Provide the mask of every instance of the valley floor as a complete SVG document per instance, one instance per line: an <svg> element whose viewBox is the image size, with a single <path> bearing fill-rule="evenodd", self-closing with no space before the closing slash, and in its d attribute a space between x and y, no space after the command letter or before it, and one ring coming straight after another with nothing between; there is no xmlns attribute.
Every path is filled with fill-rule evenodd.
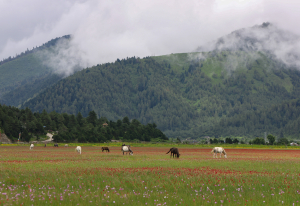
<svg viewBox="0 0 300 206"><path fill-rule="evenodd" d="M281 204L294 205L300 204L299 162L300 150L244 149L225 149L229 158L213 158L211 148L179 147L180 159L172 158L166 153L170 147L132 147L134 155L122 155L120 147L110 147L110 152L102 152L100 146L82 146L82 154L77 153L74 146L53 148L53 146L35 146L33 150L29 150L29 146L0 146L0 205L119 205L231 205L277 205Z"/></svg>

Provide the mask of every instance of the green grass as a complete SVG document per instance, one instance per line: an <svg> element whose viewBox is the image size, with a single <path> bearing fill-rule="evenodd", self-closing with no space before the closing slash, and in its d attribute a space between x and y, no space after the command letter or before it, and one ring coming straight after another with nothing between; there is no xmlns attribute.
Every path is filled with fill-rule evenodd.
<svg viewBox="0 0 300 206"><path fill-rule="evenodd" d="M7 205L107 205L215 205L258 205L299 204L299 163L300 151L289 152L289 150L231 149L227 148L228 159L212 159L211 149L187 145L180 145L179 150L181 154L179 159L171 159L166 153L170 147L159 143L160 147L141 144L137 146L131 143L134 156L121 155L120 146L114 147L110 144L111 153L100 152L101 144L95 145L82 144L82 154L80 155L74 151L74 147L72 143L71 146L55 148L49 146L45 148L37 145L31 150L26 146L0 146L0 204Z"/></svg>

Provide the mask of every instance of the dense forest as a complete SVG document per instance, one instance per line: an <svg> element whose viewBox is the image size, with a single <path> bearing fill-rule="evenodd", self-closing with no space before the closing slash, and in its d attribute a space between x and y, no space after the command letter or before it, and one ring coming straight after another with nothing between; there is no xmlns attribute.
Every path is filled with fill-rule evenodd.
<svg viewBox="0 0 300 206"><path fill-rule="evenodd" d="M297 124L299 111L286 123L282 123L281 114L271 106L279 105L297 99L300 93L300 73L297 69L288 67L279 61L262 52L224 51L219 52L214 51L205 53L174 54L156 57L118 59L112 63L107 63L87 68L71 76L60 81L24 104L21 108L29 107L35 112L54 111L76 115L79 111L86 118L92 109L98 117L103 117L115 121L125 116L139 120L143 125L154 121L158 126L168 137L191 138L197 138L205 136L219 137L230 136L241 136L253 138L259 136L263 136L264 132L269 132L277 136L281 134L293 138L299 138L299 133L290 131L291 126ZM293 107L298 111L299 107ZM273 115L262 115L269 113Z"/></svg>
<svg viewBox="0 0 300 206"><path fill-rule="evenodd" d="M229 135L238 136L236 135L246 136L253 131L255 137L262 136L261 134L265 132L273 133L278 134L278 138L284 138L285 136L292 137L299 137L300 131L300 99L296 99L298 100L293 100L277 105L272 106L268 109L251 112L246 112L242 115L230 117L225 119L222 119L218 125L214 126L213 131L216 136L231 136Z"/></svg>
<svg viewBox="0 0 300 206"><path fill-rule="evenodd" d="M21 137L21 141L29 141L34 136L38 140L40 136L45 134L49 130L57 132L53 137L55 142L105 142L113 139L118 140L126 140L133 141L131 140L150 141L164 141L169 139L157 128L155 123L145 125L141 124L138 120L134 119L130 121L128 117L125 117L116 121L117 122L110 121L104 117L98 118L94 111L90 111L85 119L80 112L76 115L64 113L60 114L53 111L48 113L44 110L40 113L34 113L29 109L19 109L15 107L0 105L0 128L11 140L16 141L20 132L22 133Z"/></svg>

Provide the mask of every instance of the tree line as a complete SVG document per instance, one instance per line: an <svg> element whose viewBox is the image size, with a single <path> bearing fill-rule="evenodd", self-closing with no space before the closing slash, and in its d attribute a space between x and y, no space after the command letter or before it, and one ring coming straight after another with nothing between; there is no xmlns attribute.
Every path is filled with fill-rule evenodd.
<svg viewBox="0 0 300 206"><path fill-rule="evenodd" d="M261 137L257 137L247 142L244 139L240 140L236 139L238 138L234 138L228 137L224 139L220 139L216 138L209 139L209 143L212 144L247 144L266 145L286 145L294 141L289 141L287 138L283 137L281 137L277 138L277 142L275 136L271 134L268 134L267 136L267 140Z"/></svg>
<svg viewBox="0 0 300 206"><path fill-rule="evenodd" d="M16 141L21 132L21 140L29 142L34 136L38 141L40 136L44 135L48 132L51 131L55 132L54 141L59 142L105 142L113 139L118 140L126 140L133 141L131 140L148 141L152 140L161 141L169 140L157 127L156 123L150 123L146 125L141 124L138 120L134 119L130 120L127 116L122 119L119 119L115 122L103 117L98 118L95 111L89 111L87 118L83 117L80 112L76 115L64 113L61 114L54 111L47 113L45 109L40 113L33 113L29 108L19 109L15 107L0 105L0 128L11 140Z"/></svg>

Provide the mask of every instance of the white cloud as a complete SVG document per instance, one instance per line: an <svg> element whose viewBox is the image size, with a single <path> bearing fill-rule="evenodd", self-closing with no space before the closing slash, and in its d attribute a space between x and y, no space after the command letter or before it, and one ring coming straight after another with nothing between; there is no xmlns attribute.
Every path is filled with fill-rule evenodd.
<svg viewBox="0 0 300 206"><path fill-rule="evenodd" d="M242 1L228 0L194 0L184 1L154 0L150 1L136 0L101 1L95 0L78 1L38 0L19 0L5 1L1 0L0 5L1 10L6 12L0 14L0 23L2 27L0 37L0 59L8 57L44 43L54 38L68 34L73 34L72 46L67 53L73 54L73 59L79 55L83 65L93 65L101 63L114 61L118 58L124 58L132 56L144 57L144 56L193 51L198 46L218 38L240 28L249 27L267 21L275 22L281 27L299 33L299 23L291 20L299 19L299 3L291 0L282 1L270 0L246 0ZM71 48L75 50L70 52Z"/></svg>

